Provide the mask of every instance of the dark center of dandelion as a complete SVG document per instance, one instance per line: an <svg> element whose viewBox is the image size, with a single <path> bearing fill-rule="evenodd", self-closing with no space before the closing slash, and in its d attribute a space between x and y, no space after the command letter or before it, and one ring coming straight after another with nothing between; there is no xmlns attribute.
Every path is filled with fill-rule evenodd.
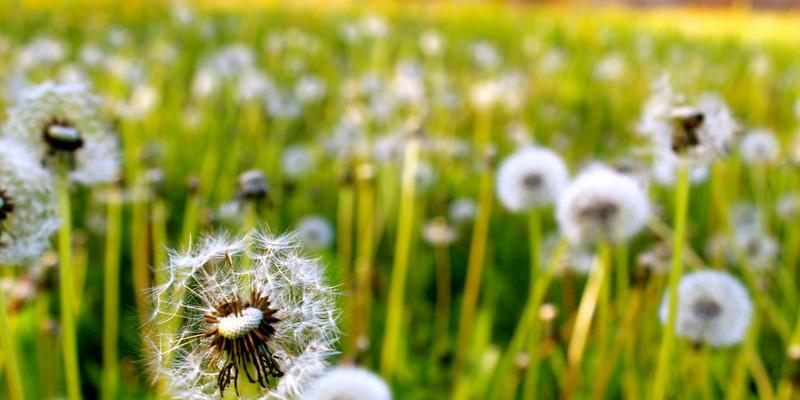
<svg viewBox="0 0 800 400"><path fill-rule="evenodd" d="M721 314L722 309L719 303L712 299L703 297L694 302L691 308L693 313L700 318L705 320L709 320L713 319Z"/></svg>
<svg viewBox="0 0 800 400"><path fill-rule="evenodd" d="M618 205L614 202L606 200L598 200L590 203L581 208L578 215L582 218L589 219L600 223L605 226L609 226L618 211Z"/></svg>
<svg viewBox="0 0 800 400"><path fill-rule="evenodd" d="M253 290L249 302L244 302L237 296L231 300L216 306L213 312L204 315L204 320L212 326L204 334L212 339L211 345L217 353L226 355L226 363L217 376L221 397L232 380L238 397L238 377L241 369L251 383L257 383L265 389L270 385L270 378L277 378L283 375L269 347L270 340L274 337L276 331L274 325L280 321L275 315L278 310L271 308L269 297Z"/></svg>
<svg viewBox="0 0 800 400"><path fill-rule="evenodd" d="M700 111L689 109L678 112L674 117L674 123L672 139L672 150L677 153L682 153L691 148L700 144L700 140L697 131L702 125L705 119L704 114Z"/></svg>
<svg viewBox="0 0 800 400"><path fill-rule="evenodd" d="M6 220L10 214L14 211L15 206L12 200L5 190L0 189L0 222Z"/></svg>
<svg viewBox="0 0 800 400"><path fill-rule="evenodd" d="M79 149L84 145L84 141L79 130L74 127L70 122L60 119L52 119L43 129L43 135L45 142L49 145L51 152L60 151L73 152Z"/></svg>
<svg viewBox="0 0 800 400"><path fill-rule="evenodd" d="M536 173L531 173L526 175L522 179L522 185L526 188L530 190L535 190L539 188L543 184L544 180L540 174Z"/></svg>

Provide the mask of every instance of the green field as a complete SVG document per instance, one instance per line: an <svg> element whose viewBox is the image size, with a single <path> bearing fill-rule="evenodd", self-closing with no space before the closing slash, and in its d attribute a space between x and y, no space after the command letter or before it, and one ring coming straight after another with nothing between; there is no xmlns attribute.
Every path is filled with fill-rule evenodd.
<svg viewBox="0 0 800 400"><path fill-rule="evenodd" d="M0 138L9 136L31 90L40 83L83 84L103 101L93 116L117 140L119 175L95 184L79 184L56 172L49 187L62 224L47 237L50 250L0 269L10 331L0 331L0 399L101 398L219 398L217 361L198 364L211 374L186 391L158 372L185 358L183 337L205 331L167 303L194 304L204 297L202 283L175 284L176 258L212 235L247 235L253 228L276 235L297 229L309 215L323 218L300 229L300 257L317 258L336 298L328 303L340 331L327 360L330 365L359 365L377 373L390 385L394 399L796 398L800 396L800 56L798 15L755 15L742 10L600 10L484 4L340 5L329 9L319 3L173 6L165 3L116 5L108 2L25 2L0 5L0 107L4 110ZM566 164L571 181L598 163L637 186L650 208L644 221L629 234L617 234L631 205L613 185L597 189L613 203L600 210L576 203L578 218L601 218L603 224L575 240L555 214L564 195L513 211L498 197L499 171L507 157L529 146L551 149ZM702 269L724 270L745 288L752 315L733 302L687 308L714 322L699 328L701 339L687 337L679 313L677 335L659 320L659 306L683 276ZM682 97L666 111L672 149L647 136L648 102L664 76ZM699 114L700 135L677 105L701 105L709 92L724 101L737 125L708 128L712 113ZM728 126L734 137L709 159L699 159L676 143L693 148ZM13 251L15 215L28 204L5 210L0 201L0 252ZM246 288L262 261L246 255L260 245L249 243L231 266ZM712 330L732 331L717 314L736 319L746 315L743 335L722 347L714 343ZM242 398L276 398L246 381L242 371L238 383ZM243 172L260 170L268 185L250 196ZM663 168L658 155L675 150L674 165ZM225 264L223 252L194 272ZM79 168L81 152L59 169ZM51 122L70 132L74 126L53 116ZM10 190L0 178L0 200ZM41 128L26 133L41 142Z"/></svg>

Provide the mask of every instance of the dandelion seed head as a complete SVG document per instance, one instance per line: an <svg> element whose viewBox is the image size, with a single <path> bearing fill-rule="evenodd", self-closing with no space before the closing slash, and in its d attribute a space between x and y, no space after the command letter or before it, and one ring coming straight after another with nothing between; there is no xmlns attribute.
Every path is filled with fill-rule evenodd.
<svg viewBox="0 0 800 400"><path fill-rule="evenodd" d="M742 159L749 165L753 165L773 163L778 160L780 153L780 144L776 136L772 131L765 129L757 129L750 132L741 139L740 146L740 151Z"/></svg>
<svg viewBox="0 0 800 400"><path fill-rule="evenodd" d="M342 366L331 369L318 379L314 383L310 390L303 395L303 399L314 400L392 400L391 391L385 381L375 374L363 368L346 366Z"/></svg>
<svg viewBox="0 0 800 400"><path fill-rule="evenodd" d="M163 267L164 283L153 288L149 297L153 311L149 323L152 370L155 380L162 380L172 396L177 398L208 399L219 398L220 391L236 389L247 380L258 385L258 399L296 399L327 366L327 359L335 353L333 346L338 337L335 292L326 282L319 260L308 258L301 254L302 246L295 235L274 236L253 232L244 237L233 239L223 236L205 238L188 253L171 252L169 263ZM167 326L171 324L179 328L172 333L157 334L156 326ZM252 339L254 344L247 346L231 346L233 342Z"/></svg>
<svg viewBox="0 0 800 400"><path fill-rule="evenodd" d="M750 323L753 307L747 290L738 279L725 272L711 269L693 272L683 276L678 287L678 301L676 327L676 334L698 343L704 343L713 347L725 347L737 344L743 339ZM666 324L669 310L669 292L664 295L659 314L662 323Z"/></svg>
<svg viewBox="0 0 800 400"><path fill-rule="evenodd" d="M41 160L49 170L53 170L61 159L69 160L69 175L72 180L88 185L113 181L118 177L120 160L118 145L115 137L108 132L99 119L99 100L91 94L84 85L65 85L49 82L29 89L18 102L10 109L8 118L3 127L4 136L23 142L31 149L34 158Z"/></svg>
<svg viewBox="0 0 800 400"><path fill-rule="evenodd" d="M538 147L527 147L516 152L504 160L498 168L496 190L499 199L506 209L513 212L523 212L553 203L567 184L569 179L567 167L560 157L553 151Z"/></svg>
<svg viewBox="0 0 800 400"><path fill-rule="evenodd" d="M51 179L48 174L35 159L31 157L32 151L28 146L9 139L0 139L0 265L18 265L28 263L43 253L49 246L51 237L59 227L59 222Z"/></svg>
<svg viewBox="0 0 800 400"><path fill-rule="evenodd" d="M319 215L310 215L300 220L295 229L298 237L307 248L316 251L322 250L328 248L332 243L334 239L334 232L331 223L325 218Z"/></svg>
<svg viewBox="0 0 800 400"><path fill-rule="evenodd" d="M580 174L562 193L558 201L556 215L562 233L572 244L591 243L603 240L614 243L627 240L638 232L646 222L650 214L650 205L645 192L633 177L602 167L594 167Z"/></svg>

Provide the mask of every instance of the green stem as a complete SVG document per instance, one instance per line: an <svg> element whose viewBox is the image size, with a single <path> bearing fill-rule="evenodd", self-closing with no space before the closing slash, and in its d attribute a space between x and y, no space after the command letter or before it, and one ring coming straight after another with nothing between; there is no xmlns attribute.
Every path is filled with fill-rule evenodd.
<svg viewBox="0 0 800 400"><path fill-rule="evenodd" d="M492 196L493 178L491 172L487 171L483 175L480 184L480 196L478 204L478 213L473 230L472 239L468 257L467 276L461 310L453 372L456 385L469 352L470 334L473 329L474 316L479 293L484 264L492 202Z"/></svg>
<svg viewBox="0 0 800 400"><path fill-rule="evenodd" d="M689 181L689 167L684 161L679 168L677 185L675 195L675 215L672 245L673 249L669 278L669 309L666 327L664 328L653 388L652 400L661 400L665 398L669 379L669 374L672 364L671 358L675 341L675 330L678 299L678 287L682 272L682 262L690 188Z"/></svg>
<svg viewBox="0 0 800 400"><path fill-rule="evenodd" d="M111 186L108 190L109 195L107 207L107 226L106 233L104 293L103 366L104 379L103 392L103 399L117 399L118 381L118 345L119 319L119 288L121 232L120 233L121 211L119 189Z"/></svg>
<svg viewBox="0 0 800 400"><path fill-rule="evenodd" d="M10 400L24 400L22 381L18 363L17 352L13 332L11 328L9 318L7 313L8 309L5 297L5 291L0 288L0 333L0 348L3 352L3 358L8 386L8 392Z"/></svg>
<svg viewBox="0 0 800 400"><path fill-rule="evenodd" d="M574 325L568 347L567 356L568 369L567 374L567 384L565 391L567 397L572 396L579 385L580 369L590 330L592 320L599 303L598 318L598 331L604 332L607 326L607 304L602 300L606 277L609 271L610 249L607 243L600 243L598 249L595 263L578 307Z"/></svg>
<svg viewBox="0 0 800 400"><path fill-rule="evenodd" d="M406 148L402 179L402 186L393 270L391 277L387 315L381 358L381 373L384 378L390 379L394 373L395 364L397 359L398 343L402 322L405 290L409 257L414 223L414 215L416 170L418 158L418 144L416 139L411 139Z"/></svg>
<svg viewBox="0 0 800 400"><path fill-rule="evenodd" d="M542 235L541 214L538 209L533 209L529 214L529 259L530 265L529 278L530 282L529 287L529 303L533 304L533 297L536 295L535 290L538 281L543 275L540 269ZM530 360L529 365L526 371L523 386L523 398L531 398L535 397L538 374L539 351L538 350L540 337L541 321L534 317L528 340L528 356ZM538 309L533 311L538 314Z"/></svg>
<svg viewBox="0 0 800 400"><path fill-rule="evenodd" d="M61 227L59 234L60 289L60 307L64 360L64 368L68 400L77 400L81 398L80 382L76 334L75 315L73 302L74 296L74 273L72 261L72 227L69 182L67 178L63 177L57 183L59 213L61 218Z"/></svg>

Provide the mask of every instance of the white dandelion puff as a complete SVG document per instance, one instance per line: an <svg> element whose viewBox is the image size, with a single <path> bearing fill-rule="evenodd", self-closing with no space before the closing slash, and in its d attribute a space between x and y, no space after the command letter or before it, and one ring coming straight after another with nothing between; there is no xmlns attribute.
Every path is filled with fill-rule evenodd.
<svg viewBox="0 0 800 400"><path fill-rule="evenodd" d="M463 197L454 200L450 205L448 209L448 214L450 218L454 223L459 224L465 223L474 219L477 212L477 205L474 199Z"/></svg>
<svg viewBox="0 0 800 400"><path fill-rule="evenodd" d="M591 243L603 240L613 242L625 241L637 233L645 224L650 214L650 207L648 199L643 189L634 178L603 167L594 167L580 174L562 193L557 203L557 219L563 235L572 243Z"/></svg>
<svg viewBox="0 0 800 400"><path fill-rule="evenodd" d="M31 148L34 157L44 162L45 166L52 170L65 160L69 176L72 180L88 185L112 181L118 178L120 165L117 139L105 128L98 115L100 103L83 85L60 85L49 82L30 89L17 104L10 109L3 131L4 136L23 142Z"/></svg>
<svg viewBox="0 0 800 400"><path fill-rule="evenodd" d="M30 150L21 144L3 138L0 142L0 265L17 265L28 262L42 254L49 247L50 237L58 230L59 222L52 184L47 173L30 154Z"/></svg>
<svg viewBox="0 0 800 400"><path fill-rule="evenodd" d="M330 222L324 217L317 215L310 215L300 220L295 228L298 237L307 248L315 251L322 250L329 247L332 243L334 239L334 231Z"/></svg>
<svg viewBox="0 0 800 400"><path fill-rule="evenodd" d="M305 145L292 145L285 148L281 155L281 171L284 177L290 181L296 181L311 173L315 166L316 161L309 147Z"/></svg>
<svg viewBox="0 0 800 400"><path fill-rule="evenodd" d="M734 345L742 341L749 326L753 309L752 303L747 290L738 279L726 272L714 270L702 270L683 275L678 288L678 301L676 321L676 334L698 343L704 343L713 347L724 347ZM662 323L666 324L669 311L669 292L664 295L659 314Z"/></svg>
<svg viewBox="0 0 800 400"><path fill-rule="evenodd" d="M741 139L740 146L740 153L742 158L748 165L753 165L773 163L778 160L780 153L780 144L777 137L772 131L765 129L757 129L750 132Z"/></svg>
<svg viewBox="0 0 800 400"><path fill-rule="evenodd" d="M303 257L299 241L292 235L275 237L253 232L247 237L233 240L223 237L209 237L187 254L173 253L163 271L166 281L153 289L150 297L153 311L150 321L152 360L153 377L161 382L173 398L214 399L236 391L249 381L260 399L296 399L326 367L327 359L335 353L333 347L338 335L334 290L325 283L323 268L319 260Z"/></svg>
<svg viewBox="0 0 800 400"><path fill-rule="evenodd" d="M497 174L496 193L502 204L509 210L513 212L522 212L551 204L556 200L569 181L569 174L566 166L562 159L553 151L539 147L527 147L516 152L504 160L499 167Z"/></svg>
<svg viewBox="0 0 800 400"><path fill-rule="evenodd" d="M331 369L315 381L309 391L303 395L303 399L312 400L391 400L392 396L388 385L377 375L363 368L347 366L342 366Z"/></svg>

